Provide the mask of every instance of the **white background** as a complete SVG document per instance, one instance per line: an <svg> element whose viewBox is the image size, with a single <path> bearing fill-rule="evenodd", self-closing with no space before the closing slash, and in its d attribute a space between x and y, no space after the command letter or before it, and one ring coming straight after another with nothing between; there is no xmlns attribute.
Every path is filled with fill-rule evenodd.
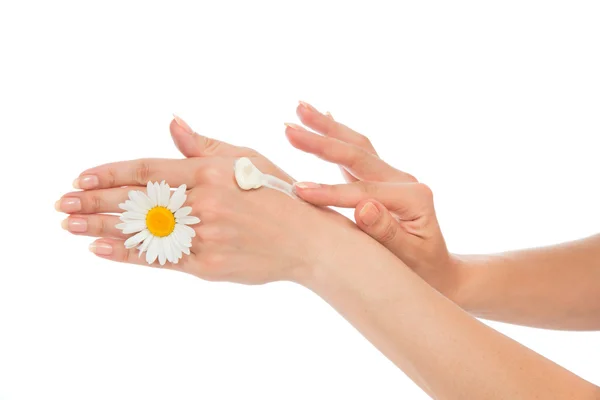
<svg viewBox="0 0 600 400"><path fill-rule="evenodd" d="M439 217L450 248L457 253L482 253L557 243L597 233L600 222L598 139L600 132L600 6L597 1L439 1L413 2L239 1L151 2L15 1L0 2L0 141L2 181L0 228L0 399L295 399L318 398L421 399L427 397L324 302L305 289L285 282L255 287L206 282L175 272L113 263L93 257L86 248L91 239L72 236L60 229L61 216L52 207L82 170L105 162L143 157L179 157L167 131L172 112L178 113L200 132L261 151L296 178L331 183L341 180L335 167L293 149L285 140L283 121L294 122L297 99L306 100L370 137L384 159L416 176L434 189ZM555 332L492 323L494 327L596 384L600 384L600 333Z"/></svg>

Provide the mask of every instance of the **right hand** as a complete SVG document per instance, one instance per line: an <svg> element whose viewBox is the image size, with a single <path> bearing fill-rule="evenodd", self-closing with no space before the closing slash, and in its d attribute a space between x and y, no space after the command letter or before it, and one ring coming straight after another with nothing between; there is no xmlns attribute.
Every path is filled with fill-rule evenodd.
<svg viewBox="0 0 600 400"><path fill-rule="evenodd" d="M432 192L426 185L417 181L415 177L391 166L379 158L369 139L361 134L334 120L332 116L323 114L310 105L301 102L297 109L297 114L304 125L321 134L321 136L295 124L287 124L286 135L291 144L298 149L315 155L325 160L339 165L348 184L334 185L323 185L306 182L296 183L295 189L298 196L315 205L355 208L355 218L357 225L398 257L426 281L449 298L454 299L459 288L463 269L458 258L448 252L435 212Z"/></svg>

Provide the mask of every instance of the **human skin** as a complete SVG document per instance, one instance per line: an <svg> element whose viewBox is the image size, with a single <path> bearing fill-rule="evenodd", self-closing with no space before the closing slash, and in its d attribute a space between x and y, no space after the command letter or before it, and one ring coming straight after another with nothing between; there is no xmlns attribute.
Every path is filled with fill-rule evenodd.
<svg viewBox="0 0 600 400"><path fill-rule="evenodd" d="M598 399L598 388L534 352L497 332L469 315L421 279L398 258L338 213L295 200L282 193L267 189L245 192L235 185L232 170L233 160L246 155L263 171L292 183L292 179L265 158L251 150L238 148L194 134L185 124L172 122L171 131L178 148L188 155L193 151L196 155L185 160L140 160L109 164L86 170L75 183L84 191L70 193L64 196L79 199L80 209L68 218L94 218L96 223L80 234L100 237L91 248L97 255L109 260L142 264L134 251L123 248L123 238L113 227L116 217L99 215L104 212L118 212L116 206L126 198L127 190L120 186L140 186L148 180L166 180L174 186L184 183L190 188L187 203L203 221L194 227L198 235L193 239L192 254L175 265L167 264L165 268L181 270L209 280L222 280L252 284L281 280L293 281L315 292L339 312L381 351L433 398L444 399L482 398L491 399L566 399ZM58 203L73 206L76 201Z"/></svg>
<svg viewBox="0 0 600 400"><path fill-rule="evenodd" d="M301 103L296 111L303 124L321 135L294 124L287 124L286 135L293 146L340 166L348 184L334 185L323 185L311 182L298 183L295 190L299 197L316 205L354 208L357 225L401 259L425 280L474 316L511 323L552 329L575 330L600 330L600 235L554 246L487 255L456 255L448 251L435 213L432 190L411 175L398 170L381 160L368 139L306 103Z"/></svg>

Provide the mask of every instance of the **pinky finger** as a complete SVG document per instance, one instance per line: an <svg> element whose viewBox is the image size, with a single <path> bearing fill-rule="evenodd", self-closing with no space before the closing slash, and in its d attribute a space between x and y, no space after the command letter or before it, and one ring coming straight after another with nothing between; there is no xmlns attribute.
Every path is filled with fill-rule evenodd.
<svg viewBox="0 0 600 400"><path fill-rule="evenodd" d="M97 256L106 259L118 262L141 265L159 268L177 270L192 273L188 270L195 257L193 253L189 255L184 255L182 259L176 264L168 262L161 266L158 260L151 264L147 264L145 255L139 256L139 251L135 248L126 248L123 240L108 238L100 238L89 245L89 250Z"/></svg>

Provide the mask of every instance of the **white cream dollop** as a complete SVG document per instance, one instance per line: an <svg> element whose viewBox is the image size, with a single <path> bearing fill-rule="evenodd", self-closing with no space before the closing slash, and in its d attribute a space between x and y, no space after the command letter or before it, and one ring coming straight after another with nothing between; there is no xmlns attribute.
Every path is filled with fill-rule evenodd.
<svg viewBox="0 0 600 400"><path fill-rule="evenodd" d="M267 187L284 193L294 198L298 198L293 192L292 185L272 175L262 173L247 157L243 157L236 160L234 166L234 173L236 181L239 187L244 190L248 190L257 189L261 187Z"/></svg>
<svg viewBox="0 0 600 400"><path fill-rule="evenodd" d="M239 187L244 190L248 190L260 188L263 184L263 174L248 158L244 157L236 160L234 167L236 181Z"/></svg>

